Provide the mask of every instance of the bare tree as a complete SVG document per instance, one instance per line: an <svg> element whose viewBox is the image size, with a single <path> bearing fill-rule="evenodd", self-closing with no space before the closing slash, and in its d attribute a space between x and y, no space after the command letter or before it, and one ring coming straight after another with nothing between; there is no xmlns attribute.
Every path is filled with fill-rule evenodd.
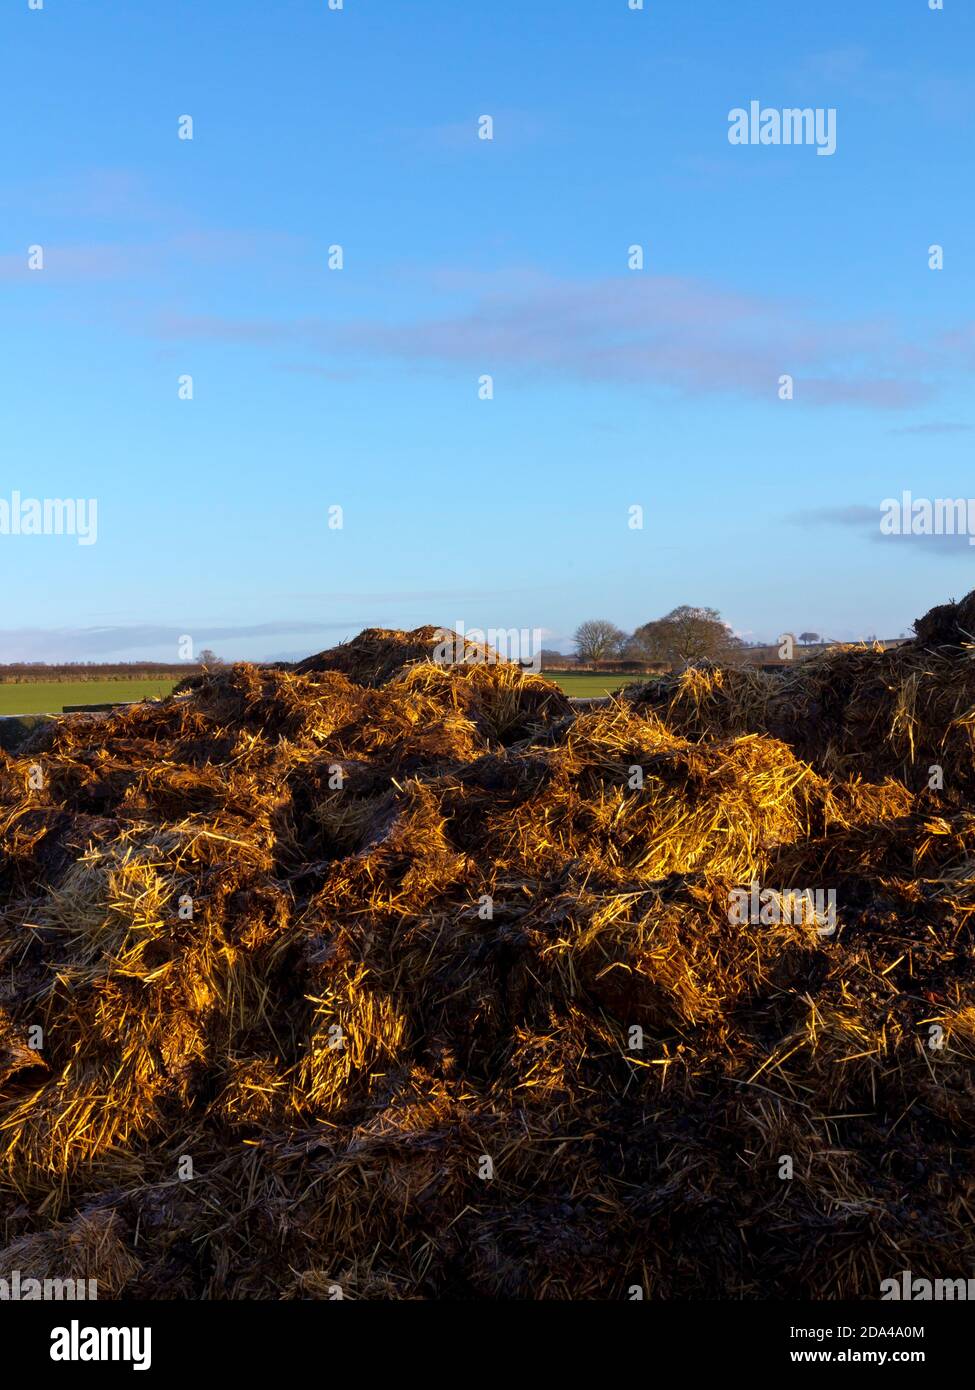
<svg viewBox="0 0 975 1390"><path fill-rule="evenodd" d="M579 661L593 661L613 659L618 656L626 640L626 634L609 620L588 620L579 626L573 636Z"/></svg>
<svg viewBox="0 0 975 1390"><path fill-rule="evenodd" d="M819 634L814 632L804 632L799 635L799 642L804 645L808 644L817 643L821 640Z"/></svg>
<svg viewBox="0 0 975 1390"><path fill-rule="evenodd" d="M741 639L734 635L715 609L682 605L661 618L643 625L636 630L627 648L627 653L649 660L666 661L677 667L702 659L725 660L743 647Z"/></svg>
<svg viewBox="0 0 975 1390"><path fill-rule="evenodd" d="M222 665L222 661L215 653L212 649L205 648L200 651L198 658L200 665L207 668Z"/></svg>

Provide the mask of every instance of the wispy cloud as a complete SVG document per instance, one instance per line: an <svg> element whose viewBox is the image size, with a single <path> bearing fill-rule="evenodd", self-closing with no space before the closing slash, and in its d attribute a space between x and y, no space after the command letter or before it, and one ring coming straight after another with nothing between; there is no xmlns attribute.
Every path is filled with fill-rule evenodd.
<svg viewBox="0 0 975 1390"><path fill-rule="evenodd" d="M349 622L310 622L299 620L280 620L253 625L227 626L187 623L181 624L135 624L77 628L25 628L0 630L0 661L81 661L123 657L127 653L149 649L168 650L172 655L165 659L176 660L181 637L191 635L195 650L220 642L238 642L247 639L303 634L326 634L348 629Z"/></svg>
<svg viewBox="0 0 975 1390"><path fill-rule="evenodd" d="M892 434L903 435L920 435L931 436L972 432L973 426L967 423L944 421L933 421L906 426L896 427L888 431Z"/></svg>
<svg viewBox="0 0 975 1390"><path fill-rule="evenodd" d="M861 46L834 47L811 55L800 65L799 72L805 76L831 83L849 84L859 81L869 70L869 54L867 49Z"/></svg>
<svg viewBox="0 0 975 1390"><path fill-rule="evenodd" d="M123 168L90 167L78 170L65 170L20 181L6 180L0 191L0 211L17 212L29 207L33 216L47 220L61 217L85 221L111 220L114 224L186 221L186 209L161 197L152 189L150 181L139 171Z"/></svg>
<svg viewBox="0 0 975 1390"><path fill-rule="evenodd" d="M835 406L850 405L876 408L880 410L898 410L921 404L932 395L931 383L917 379L890 377L863 378L847 380L828 378L799 378L796 388L796 398L801 402L818 406Z"/></svg>
<svg viewBox="0 0 975 1390"><path fill-rule="evenodd" d="M478 372L516 375L519 382L556 377L601 384L653 385L691 395L734 394L775 401L780 375L794 376L796 401L813 407L852 406L894 410L918 405L933 394L932 374L958 360L957 332L927 345L912 341L887 319L840 320L819 315L809 306L731 291L698 280L637 274L588 280L564 280L520 269L506 279L498 271L481 280L461 272L452 283L443 271L428 284L428 298L445 297L450 301L441 312L408 319L359 318L339 323L311 317L294 320L238 319L220 315L160 315L154 329L164 339L304 348L343 363L383 360L418 366L463 365Z"/></svg>
<svg viewBox="0 0 975 1390"><path fill-rule="evenodd" d="M512 150L517 150L538 140L551 131L545 120L535 112L514 108L497 108L486 110L482 107L451 121L425 126L399 126L387 133L387 138L413 148L422 153L441 152L491 157L496 153L503 157ZM490 141L479 137L479 122L482 115L490 115L493 122L494 139Z"/></svg>
<svg viewBox="0 0 975 1390"><path fill-rule="evenodd" d="M838 525L864 527L871 525L878 526L881 513L878 505L872 506L853 504L845 506L825 507L798 511L787 518L790 522L800 525Z"/></svg>
<svg viewBox="0 0 975 1390"><path fill-rule="evenodd" d="M975 93L970 82L941 72L935 67L928 73L878 64L869 50L861 46L840 46L806 56L789 75L799 81L807 92L811 85L821 84L829 95L832 88L876 105L900 102L940 123L950 123L966 118L975 108Z"/></svg>
<svg viewBox="0 0 975 1390"><path fill-rule="evenodd" d="M917 553L925 553L945 558L959 557L964 553L975 567L975 547L970 545L968 534L885 534L881 529L882 508L879 503L873 506L857 504L809 509L791 514L786 520L793 524L804 527L837 526L852 528L860 533L862 539L888 546L897 545L908 548Z"/></svg>
<svg viewBox="0 0 975 1390"><path fill-rule="evenodd" d="M0 214L7 229L5 246L0 251L0 281L69 282L125 280L137 277L152 278L171 266L226 264L259 255L293 254L305 241L297 235L214 226L186 206L160 195L143 173L127 169L90 168L6 183L0 190ZM28 246L43 247L43 271L28 268ZM16 222L24 242L11 246L10 227Z"/></svg>
<svg viewBox="0 0 975 1390"><path fill-rule="evenodd" d="M65 243L39 232L36 240L23 246L22 250L0 253L0 282L30 282L41 287L50 282L111 281L156 276L176 264L224 264L228 261L252 256L264 243L264 239L247 233L210 229L194 229L177 232L163 240L98 243ZM31 269L28 262L28 246L40 246L43 254L43 269Z"/></svg>

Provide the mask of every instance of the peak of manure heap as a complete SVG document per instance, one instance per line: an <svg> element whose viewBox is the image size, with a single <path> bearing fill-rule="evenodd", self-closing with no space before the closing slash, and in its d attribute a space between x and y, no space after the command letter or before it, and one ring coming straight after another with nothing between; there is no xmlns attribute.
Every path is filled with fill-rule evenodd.
<svg viewBox="0 0 975 1390"><path fill-rule="evenodd" d="M696 668L578 713L551 682L504 662L436 664L439 630L375 631L288 669L240 665L201 675L168 700L51 722L0 766L0 1268L97 1279L100 1297L316 1298L416 1299L624 1298L635 1283L651 1298L877 1298L881 1280L902 1270L968 1278L975 1258L971 1129L975 1111L974 679L968 598L894 651L846 648L800 663L786 675ZM736 888L784 904L791 889L835 892L836 928L784 912L736 923L728 909Z"/></svg>

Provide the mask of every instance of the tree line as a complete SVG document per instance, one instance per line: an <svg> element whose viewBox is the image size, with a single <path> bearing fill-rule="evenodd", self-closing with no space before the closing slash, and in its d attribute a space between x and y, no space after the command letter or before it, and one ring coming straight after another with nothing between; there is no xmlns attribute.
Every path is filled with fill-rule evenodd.
<svg viewBox="0 0 975 1390"><path fill-rule="evenodd" d="M26 661L0 664L0 684L23 683L104 681L108 680L127 681L167 678L182 679L224 663L209 648L200 652L196 661L184 661L176 663L145 661L103 663L99 662L56 662Z"/></svg>
<svg viewBox="0 0 975 1390"><path fill-rule="evenodd" d="M680 605L662 617L644 624L628 634L611 621L603 619L586 620L577 628L573 638L578 661L628 660L646 662L663 662L678 666L702 659L717 661L729 658L748 645L735 634L714 608ZM819 641L819 633L803 632L798 640L803 644Z"/></svg>

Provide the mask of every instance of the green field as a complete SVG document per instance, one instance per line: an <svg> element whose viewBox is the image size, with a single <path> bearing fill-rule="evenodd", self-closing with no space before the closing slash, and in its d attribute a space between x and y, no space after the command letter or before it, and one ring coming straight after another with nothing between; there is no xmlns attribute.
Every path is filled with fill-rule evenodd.
<svg viewBox="0 0 975 1390"><path fill-rule="evenodd" d="M552 674L547 677L554 681L569 697L602 697L617 690L621 687L636 681L647 680L646 676L620 675L608 675L588 672L576 674Z"/></svg>
<svg viewBox="0 0 975 1390"><path fill-rule="evenodd" d="M97 704L113 701L131 701L168 694L176 683L167 679L149 680L16 683L0 684L0 716L24 714L60 714L65 705ZM567 695L574 697L601 697L633 681L646 678L622 675L603 675L595 673L549 675Z"/></svg>
<svg viewBox="0 0 975 1390"><path fill-rule="evenodd" d="M47 713L61 714L64 705L96 704L112 701L130 701L168 694L176 683L170 679L151 680L14 683L0 683L0 715Z"/></svg>

